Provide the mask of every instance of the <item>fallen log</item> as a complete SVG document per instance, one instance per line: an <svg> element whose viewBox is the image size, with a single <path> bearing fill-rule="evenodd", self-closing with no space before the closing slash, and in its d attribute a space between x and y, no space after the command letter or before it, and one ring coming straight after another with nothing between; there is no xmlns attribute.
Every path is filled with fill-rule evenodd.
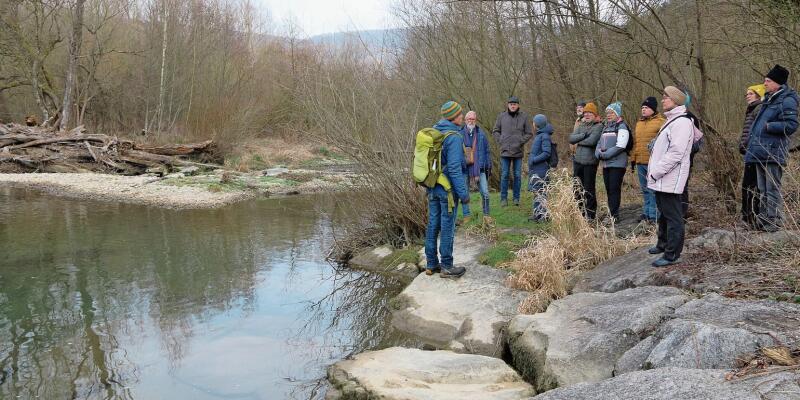
<svg viewBox="0 0 800 400"><path fill-rule="evenodd" d="M138 144L132 141L97 133L87 133L85 128L81 126L64 133L41 127L31 127L15 124L0 125L0 171L27 172L53 171L66 172L83 172L87 171L119 173L128 175L145 173L148 168L156 167L168 171L173 167L195 166L204 169L217 169L219 165L189 160L189 156L203 156L206 160L215 150L214 142L210 140L198 143L183 144L151 145Z"/></svg>
<svg viewBox="0 0 800 400"><path fill-rule="evenodd" d="M210 149L213 144L213 140L208 140L203 142L192 144L176 144L160 146L148 146L135 144L134 149L153 154L172 156L183 155L188 155L190 154L204 152Z"/></svg>

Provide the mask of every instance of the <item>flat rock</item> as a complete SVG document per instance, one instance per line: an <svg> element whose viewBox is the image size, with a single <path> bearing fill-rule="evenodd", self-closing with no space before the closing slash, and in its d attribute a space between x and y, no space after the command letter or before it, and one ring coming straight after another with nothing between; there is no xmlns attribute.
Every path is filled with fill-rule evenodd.
<svg viewBox="0 0 800 400"><path fill-rule="evenodd" d="M453 255L453 265L459 265L476 264L481 253L491 245L484 239L475 235L468 235L462 232L458 231L455 236L454 240ZM418 264L423 270L427 264L427 260L424 247L420 251L420 260Z"/></svg>
<svg viewBox="0 0 800 400"><path fill-rule="evenodd" d="M544 313L516 316L508 326L508 340L514 367L541 392L582 382L596 382L611 377L617 360L626 352L651 333L679 307L690 299L680 290L670 287L641 287L610 293L578 293L553 302Z"/></svg>
<svg viewBox="0 0 800 400"><path fill-rule="evenodd" d="M700 368L707 369L734 368L736 357L752 352L759 348L786 344L791 345L800 341L800 305L769 300L755 301L728 299L716 294L709 294L702 298L690 301L676 310L672 319L657 329L654 334L627 352L618 361L615 371L615 376L636 370L667 367Z"/></svg>
<svg viewBox="0 0 800 400"><path fill-rule="evenodd" d="M573 293L588 292L615 292L630 288L645 286L655 286L664 284L665 280L663 270L652 267L651 263L658 257L648 254L648 247L642 247L621 256L616 257L598 265L591 270L584 273L577 278L573 289Z"/></svg>
<svg viewBox="0 0 800 400"><path fill-rule="evenodd" d="M404 291L390 302L392 313L392 325L399 330L412 335L431 345L463 353L479 354L501 358L503 347L503 331L513 316L517 315L517 306L527 296L526 292L511 289L504 284L509 273L491 267L474 264L468 266L465 275L457 279L441 279L438 274L430 276L423 274L418 275Z"/></svg>
<svg viewBox="0 0 800 400"><path fill-rule="evenodd" d="M275 167L277 168L272 168L264 170L262 173L265 176L275 177L289 172L289 169L282 167Z"/></svg>
<svg viewBox="0 0 800 400"><path fill-rule="evenodd" d="M348 263L349 265L360 269L372 270L383 264L385 259L394 253L394 247L387 245L381 246L365 250L357 254Z"/></svg>
<svg viewBox="0 0 800 400"><path fill-rule="evenodd" d="M731 231L717 228L706 228L700 235L690 240L686 244L686 249L690 251L732 251L736 245L758 246L790 243L797 244L800 240L800 232L788 230L784 230L776 232Z"/></svg>
<svg viewBox="0 0 800 400"><path fill-rule="evenodd" d="M460 354L449 351L424 351L416 349L394 347L387 349L362 353L357 355L352 359L338 362L328 369L328 378L334 388L326 398L330 400L371 399L396 400L458 400L465 399L498 400L509 400L526 399L536 393L530 385L523 381L517 373L500 359L478 355Z"/></svg>
<svg viewBox="0 0 800 400"><path fill-rule="evenodd" d="M729 381L724 380L725 370L670 368L661 368L654 370L634 372L596 383L584 383L550 391L532 398L536 400L731 400L796 400L800 399L800 374L785 372L745 380Z"/></svg>

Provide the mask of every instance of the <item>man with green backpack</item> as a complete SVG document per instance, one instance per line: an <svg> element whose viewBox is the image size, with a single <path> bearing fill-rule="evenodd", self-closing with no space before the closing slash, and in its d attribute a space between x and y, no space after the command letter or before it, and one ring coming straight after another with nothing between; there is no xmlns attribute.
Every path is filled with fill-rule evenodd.
<svg viewBox="0 0 800 400"><path fill-rule="evenodd" d="M464 119L461 106L453 101L448 101L441 108L441 118L432 128L425 128L417 133L414 160L412 170L415 181L427 189L429 218L426 235L425 248L427 263L426 274L431 275L439 271L441 278L457 278L465 274L465 268L453 266L453 245L457 203L469 204L469 194L466 184L466 166L461 135L458 134Z"/></svg>

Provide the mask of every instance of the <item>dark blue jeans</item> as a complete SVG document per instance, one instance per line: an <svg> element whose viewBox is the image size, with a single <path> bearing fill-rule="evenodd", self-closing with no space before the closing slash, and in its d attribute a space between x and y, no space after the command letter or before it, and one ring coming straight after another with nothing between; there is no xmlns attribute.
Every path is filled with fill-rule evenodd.
<svg viewBox="0 0 800 400"><path fill-rule="evenodd" d="M428 196L429 219L427 227L425 245L425 251L428 269L434 268L441 262L443 268L449 268L453 266L453 245L455 225L455 210L448 210L447 192L439 186L429 191ZM437 253L437 244L439 244Z"/></svg>
<svg viewBox="0 0 800 400"><path fill-rule="evenodd" d="M520 198L521 186L521 176L522 158L510 157L501 157L501 181L500 194L501 200L507 200L508 196L509 174L509 170L513 161L513 169L514 167L513 176L514 180L513 185L513 197L514 201L518 202Z"/></svg>

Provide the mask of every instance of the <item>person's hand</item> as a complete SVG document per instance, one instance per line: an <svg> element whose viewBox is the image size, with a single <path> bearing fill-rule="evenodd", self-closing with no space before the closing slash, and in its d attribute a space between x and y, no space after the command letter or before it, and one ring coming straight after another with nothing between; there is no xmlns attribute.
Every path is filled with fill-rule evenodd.
<svg viewBox="0 0 800 400"><path fill-rule="evenodd" d="M468 196L466 197L465 198L461 200L462 204L469 204L470 202L470 197Z"/></svg>
<svg viewBox="0 0 800 400"><path fill-rule="evenodd" d="M569 147L572 154L574 154L575 153L577 148L577 144L570 144Z"/></svg>

